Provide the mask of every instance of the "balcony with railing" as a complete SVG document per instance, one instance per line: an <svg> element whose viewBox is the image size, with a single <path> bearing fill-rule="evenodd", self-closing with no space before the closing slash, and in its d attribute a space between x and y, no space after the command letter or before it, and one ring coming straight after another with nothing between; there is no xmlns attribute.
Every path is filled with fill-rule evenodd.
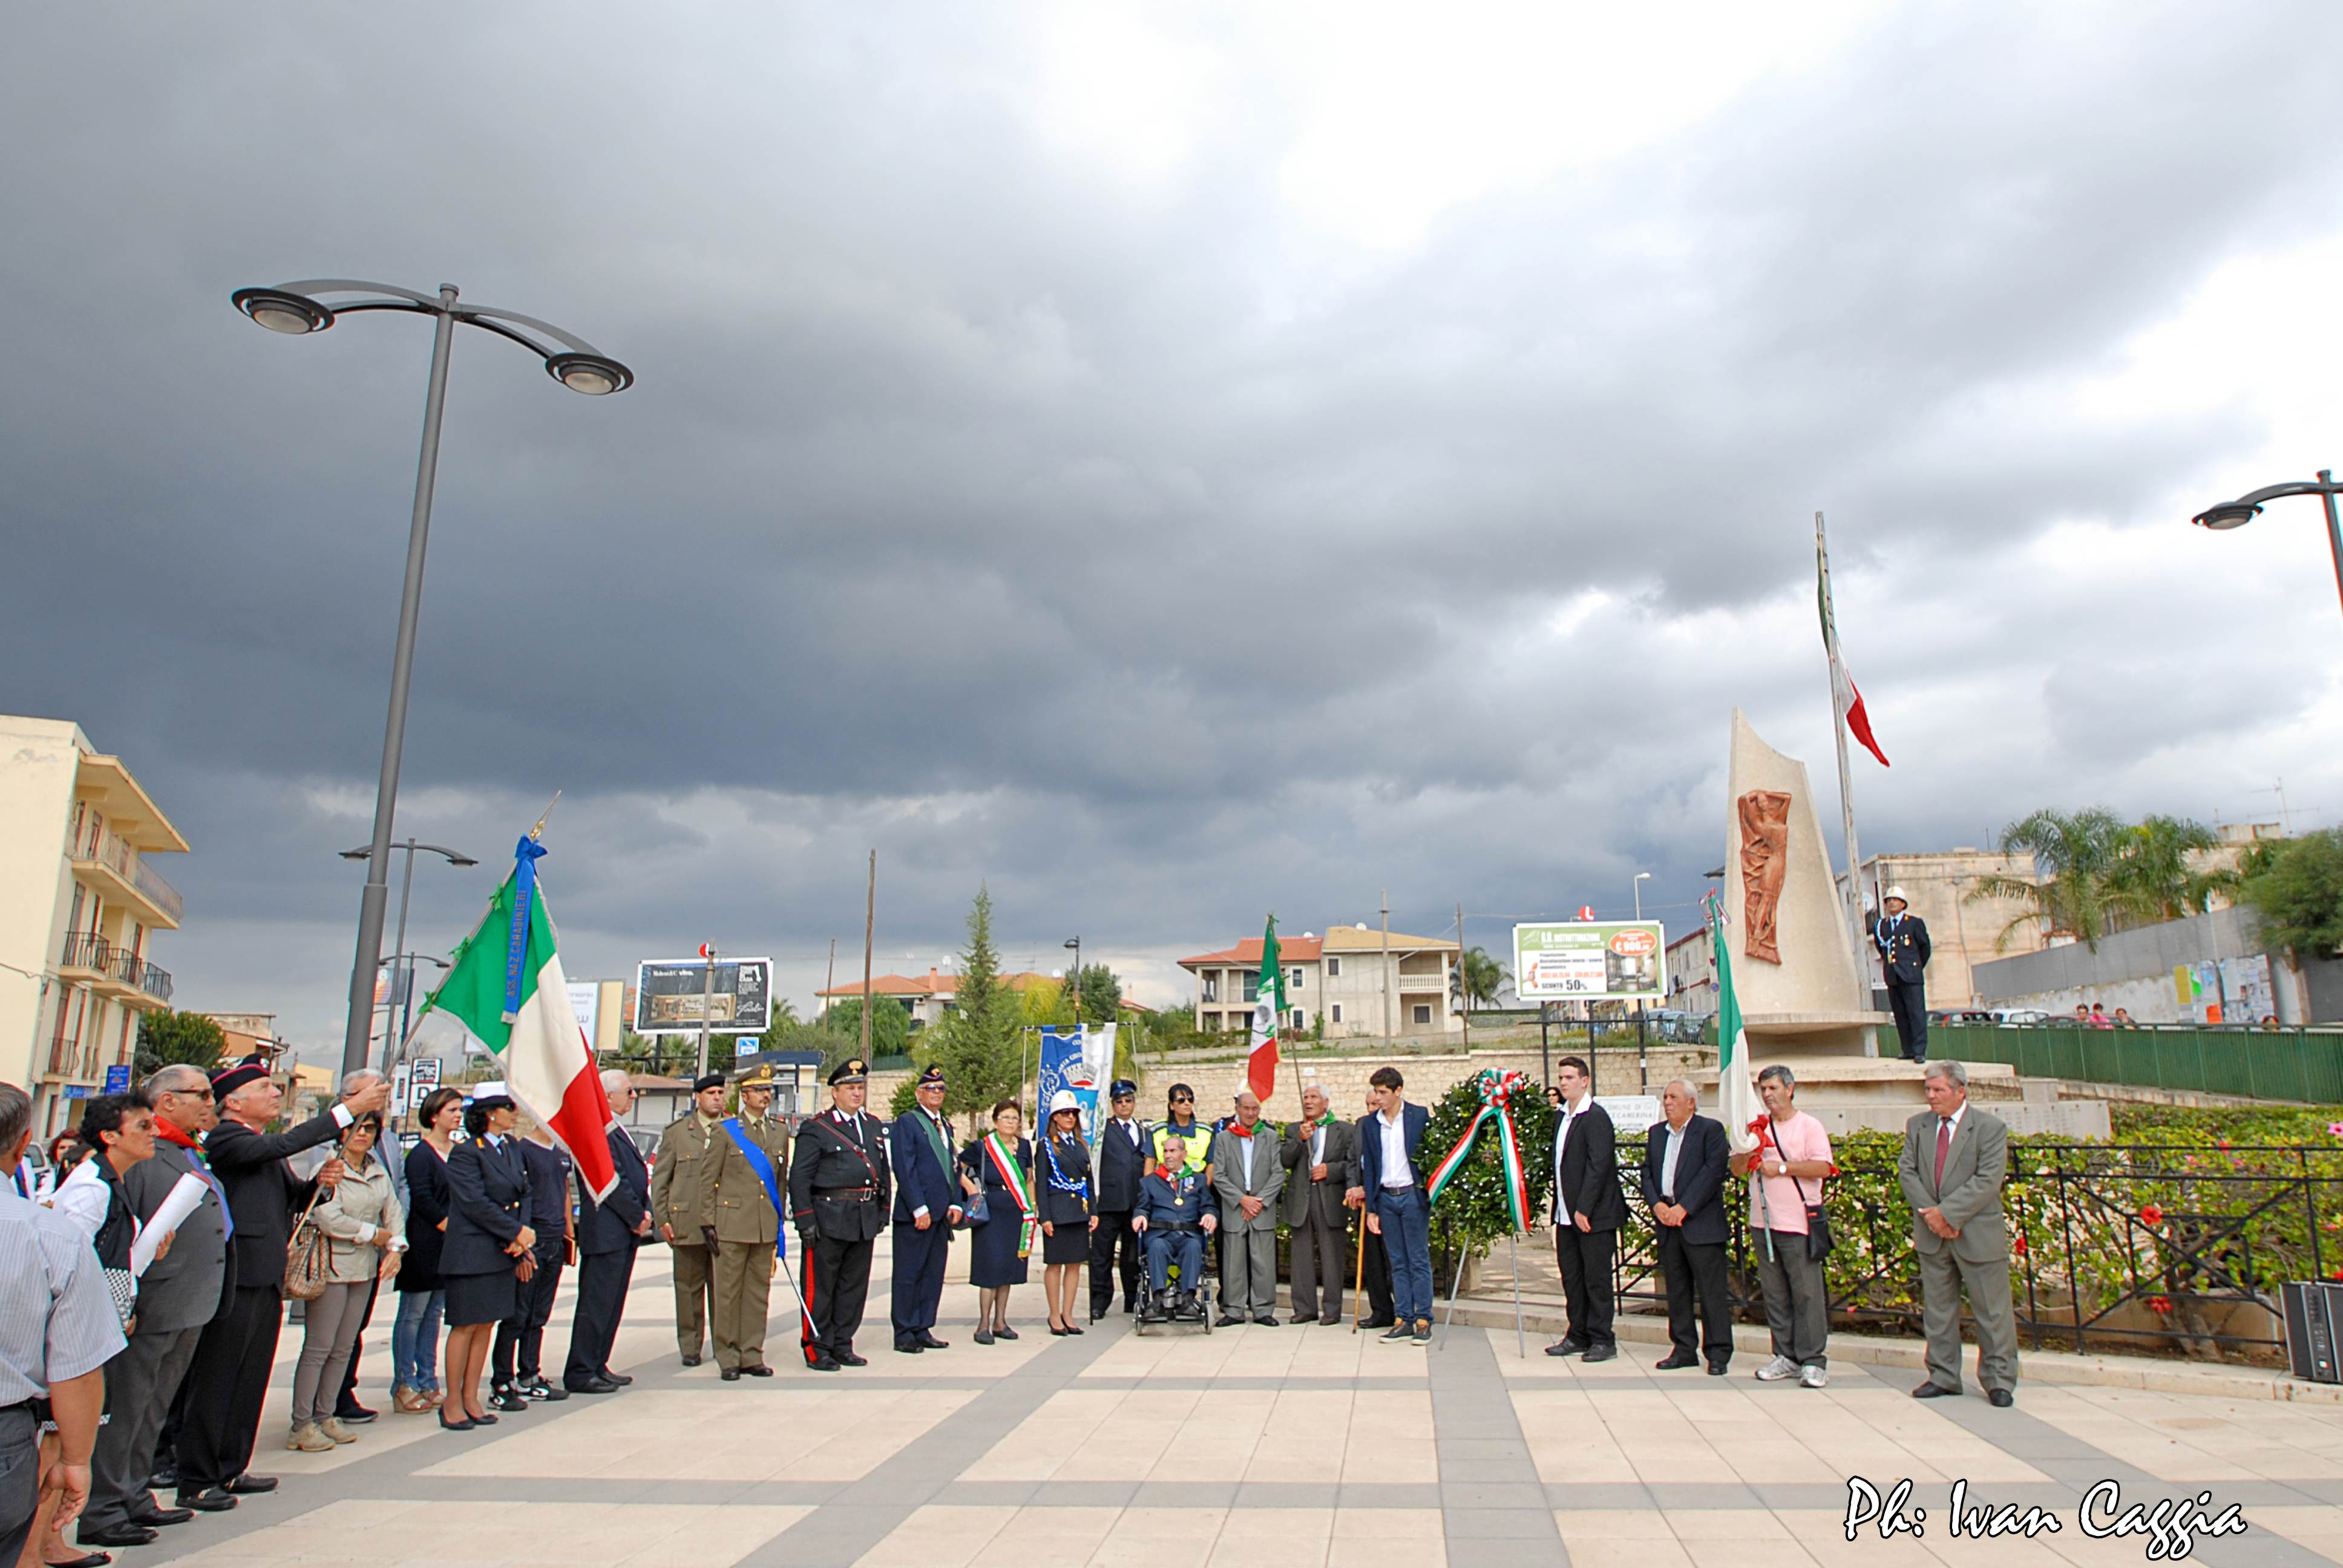
<svg viewBox="0 0 2343 1568"><path fill-rule="evenodd" d="M82 831L71 847L70 855L76 867L110 874L109 881L114 890L146 904L156 918L148 922L176 928L180 922L184 909L182 896L169 882L147 865L143 856L120 837L102 828Z"/></svg>
<svg viewBox="0 0 2343 1568"><path fill-rule="evenodd" d="M158 1003L167 1003L174 992L173 977L133 950L118 946L94 933L76 932L67 935L59 964L60 972L69 978L88 978L106 993L148 998Z"/></svg>
<svg viewBox="0 0 2343 1568"><path fill-rule="evenodd" d="M69 932L65 939L59 962L60 971L66 971L74 978L99 979L108 973L113 964L113 945L104 938L93 932Z"/></svg>
<svg viewBox="0 0 2343 1568"><path fill-rule="evenodd" d="M162 1002L168 1002L173 991L173 980L169 973L145 960L137 952L117 949L113 973L116 979L132 990Z"/></svg>
<svg viewBox="0 0 2343 1568"><path fill-rule="evenodd" d="M1397 989L1402 993L1440 992L1446 990L1446 975L1443 970L1423 972L1402 971L1397 978Z"/></svg>

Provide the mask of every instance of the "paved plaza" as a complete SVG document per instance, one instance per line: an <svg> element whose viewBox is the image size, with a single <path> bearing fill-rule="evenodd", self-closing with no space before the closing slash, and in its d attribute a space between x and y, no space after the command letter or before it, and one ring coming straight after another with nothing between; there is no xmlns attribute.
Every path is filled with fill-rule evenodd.
<svg viewBox="0 0 2343 1568"><path fill-rule="evenodd" d="M325 1455L283 1452L286 1391L300 1331L287 1328L256 1467L286 1478L280 1491L117 1556L118 1563L266 1568L289 1564L586 1564L934 1568L1179 1563L1184 1568L1484 1568L1568 1563L1577 1568L1801 1568L1806 1564L2104 1564L2147 1563L2147 1538L2088 1540L2074 1514L2093 1482L2118 1481L2127 1503L2206 1490L2245 1511L2247 1534L2195 1543L2193 1558L2218 1565L2343 1562L2343 1407L2092 1388L2022 1385L2018 1409L1995 1412L1980 1398L1913 1402L1910 1373L1839 1364L1826 1391L1756 1383L1745 1353L1727 1379L1652 1369L1664 1347L1623 1342L1620 1360L1595 1367L1516 1353L1513 1333L1461 1327L1432 1351L1316 1325L1136 1336L1120 1315L1071 1341L1046 1334L1038 1282L1019 1293L1019 1342L974 1346L970 1294L957 1282L946 1292L945 1352L904 1357L887 1348L883 1243L860 1372L815 1375L794 1364L793 1300L776 1283L771 1379L720 1383L713 1362L684 1370L675 1353L666 1253L645 1252L614 1365L638 1379L627 1392L536 1407L478 1433L443 1434L430 1419L386 1413L353 1445ZM1927 1533L1843 1540L1847 1476L1913 1481ZM1976 1502L2051 1510L2062 1529L2028 1539L1946 1539L1939 1508L1958 1477ZM387 1312L366 1342L367 1397L386 1411ZM566 1346L570 1292L565 1289L548 1357Z"/></svg>

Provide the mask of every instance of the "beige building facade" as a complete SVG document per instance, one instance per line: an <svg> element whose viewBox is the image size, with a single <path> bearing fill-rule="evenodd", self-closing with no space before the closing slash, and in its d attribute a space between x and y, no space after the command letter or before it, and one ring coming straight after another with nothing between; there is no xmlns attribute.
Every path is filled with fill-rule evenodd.
<svg viewBox="0 0 2343 1568"><path fill-rule="evenodd" d="M1322 1021L1326 1037L1418 1037L1463 1033L1464 1019L1450 1004L1451 980L1460 950L1456 942L1395 932L1385 933L1362 923L1280 939L1280 959L1287 972L1285 1028L1308 1032ZM1196 1018L1200 1030L1249 1030L1259 988L1262 940L1254 937L1226 950L1194 955L1178 961L1197 979Z"/></svg>
<svg viewBox="0 0 2343 1568"><path fill-rule="evenodd" d="M71 1123L72 1102L102 1090L108 1069L132 1064L139 1014L169 1005L173 977L155 962L155 933L177 929L183 917L181 895L148 861L151 855L186 852L189 846L119 758L101 753L72 721L0 716L0 1079L25 1087L34 1098L35 1129L44 1138Z"/></svg>
<svg viewBox="0 0 2343 1568"><path fill-rule="evenodd" d="M1990 876L2006 876L2029 882L2036 879L2032 855L1960 847L1944 852L1873 856L1864 859L1860 884L1866 918L1878 908L1878 893L1893 886L1904 889L1910 911L1925 920L1933 948L1926 976L1926 1002L1932 1008L1984 1007L1972 973L1975 966L2016 954L2038 950L2045 943L2042 927L2023 900L2006 898L1976 898L1981 881ZM1869 983L1880 983L1875 951L1866 944L1860 954Z"/></svg>

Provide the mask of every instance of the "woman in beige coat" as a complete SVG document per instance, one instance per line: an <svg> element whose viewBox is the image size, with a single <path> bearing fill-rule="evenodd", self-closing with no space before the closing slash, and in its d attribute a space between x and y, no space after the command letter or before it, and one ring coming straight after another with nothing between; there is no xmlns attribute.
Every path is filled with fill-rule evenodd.
<svg viewBox="0 0 2343 1568"><path fill-rule="evenodd" d="M342 1133L338 1152L347 1172L316 1205L311 1218L328 1241L327 1282L322 1294L307 1304L304 1344L296 1372L287 1450L326 1452L356 1437L332 1412L375 1282L392 1278L406 1248L405 1216L387 1164L374 1151L383 1126L378 1113L370 1112L355 1120Z"/></svg>

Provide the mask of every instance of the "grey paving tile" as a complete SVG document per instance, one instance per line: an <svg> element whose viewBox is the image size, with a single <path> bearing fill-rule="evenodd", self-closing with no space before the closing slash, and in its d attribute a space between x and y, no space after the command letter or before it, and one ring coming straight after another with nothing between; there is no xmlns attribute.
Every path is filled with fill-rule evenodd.
<svg viewBox="0 0 2343 1568"><path fill-rule="evenodd" d="M1452 1561L1457 1556L1456 1543L1493 1539L1519 1539L1554 1543L1553 1552L1560 1552L1558 1530L1550 1509L1489 1508L1485 1509L1448 1509L1443 1512L1444 1532L1451 1544ZM1550 1563L1558 1560L1550 1554L1545 1560Z"/></svg>
<svg viewBox="0 0 2343 1568"><path fill-rule="evenodd" d="M1515 1482L1443 1482L1441 1488L1443 1509L1533 1509L1550 1506L1543 1487L1533 1479Z"/></svg>

